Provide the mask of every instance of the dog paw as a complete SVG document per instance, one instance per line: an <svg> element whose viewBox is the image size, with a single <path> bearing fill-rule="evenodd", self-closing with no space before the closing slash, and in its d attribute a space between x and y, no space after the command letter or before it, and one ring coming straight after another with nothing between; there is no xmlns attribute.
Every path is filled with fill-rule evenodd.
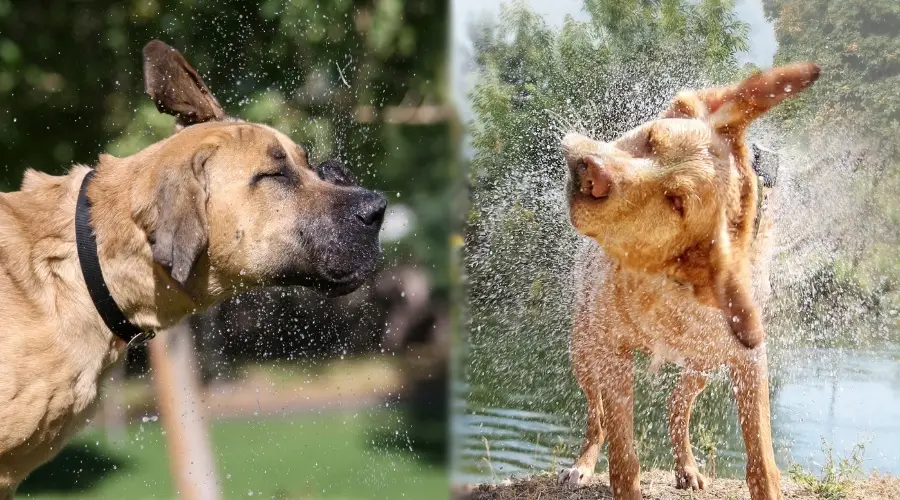
<svg viewBox="0 0 900 500"><path fill-rule="evenodd" d="M584 483L590 476L590 474L576 467L564 469L558 474L558 484L567 487L576 487L584 484Z"/></svg>
<svg viewBox="0 0 900 500"><path fill-rule="evenodd" d="M705 488L708 480L700 473L697 467L693 466L687 466L682 469L676 471L676 488L681 489L701 490Z"/></svg>

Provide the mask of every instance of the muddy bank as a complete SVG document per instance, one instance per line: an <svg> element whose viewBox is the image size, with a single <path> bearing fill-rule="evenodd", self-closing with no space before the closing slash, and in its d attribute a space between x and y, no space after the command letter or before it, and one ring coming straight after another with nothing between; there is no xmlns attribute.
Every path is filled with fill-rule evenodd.
<svg viewBox="0 0 900 500"><path fill-rule="evenodd" d="M598 474L586 485L573 490L556 485L556 475L541 475L497 485L482 485L456 489L454 500L510 500L514 499L533 500L595 500L612 498L607 474ZM714 479L704 491L692 493L674 488L675 481L672 471L657 471L642 472L641 485L644 500L739 500L750 499L745 481L733 479ZM844 500L891 500L900 498L900 478L874 476L867 479L856 480L848 486ZM785 500L818 500L822 497L802 486L794 484L783 471L782 486Z"/></svg>

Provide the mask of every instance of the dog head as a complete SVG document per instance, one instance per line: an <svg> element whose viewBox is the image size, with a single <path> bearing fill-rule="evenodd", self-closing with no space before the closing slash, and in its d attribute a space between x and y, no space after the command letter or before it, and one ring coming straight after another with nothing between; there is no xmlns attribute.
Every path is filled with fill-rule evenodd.
<svg viewBox="0 0 900 500"><path fill-rule="evenodd" d="M571 133L562 140L562 147L570 173L568 190L571 222L579 232L596 240L608 254L627 268L652 273L662 273L693 285L699 301L724 308L740 341L751 347L762 342L762 330L749 293L749 247L752 240L758 185L743 136L749 124L785 99L805 89L817 79L820 70L813 64L802 63L758 73L733 86L680 93L661 117L633 129L610 143Z"/></svg>
<svg viewBox="0 0 900 500"><path fill-rule="evenodd" d="M176 116L176 134L138 153L157 168L152 177L155 205L149 208L148 228L153 257L181 286L188 286L199 258L208 256L209 273L222 285L238 287L250 285L303 285L334 296L351 292L373 273L381 254L378 236L387 203L382 195L360 187L352 174L340 161L333 159L311 166L306 150L272 127L229 118L199 76L178 51L156 40L144 48L145 88L161 112Z"/></svg>

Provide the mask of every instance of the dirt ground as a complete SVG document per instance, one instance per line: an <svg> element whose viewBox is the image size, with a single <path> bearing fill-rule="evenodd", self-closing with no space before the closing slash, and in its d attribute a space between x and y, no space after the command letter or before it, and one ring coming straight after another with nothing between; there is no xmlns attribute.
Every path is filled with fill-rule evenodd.
<svg viewBox="0 0 900 500"><path fill-rule="evenodd" d="M589 500L612 499L607 474L598 474L585 486L574 489L565 488L557 485L555 475L541 475L497 485L482 485L457 489L453 500ZM644 500L741 500L750 499L745 481L732 479L714 479L705 491L691 492L675 489L673 472L656 470L641 473L641 486ZM855 481L842 500L891 500L900 499L900 478L874 476L868 479ZM785 500L820 500L819 496L791 482L783 472L782 487Z"/></svg>

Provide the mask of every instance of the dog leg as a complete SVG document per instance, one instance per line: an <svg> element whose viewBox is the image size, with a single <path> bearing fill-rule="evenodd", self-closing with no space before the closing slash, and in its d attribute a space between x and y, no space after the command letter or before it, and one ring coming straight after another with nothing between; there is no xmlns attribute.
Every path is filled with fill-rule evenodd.
<svg viewBox="0 0 900 500"><path fill-rule="evenodd" d="M620 351L607 353L601 359L605 362L600 368L598 377L604 408L604 422L608 436L610 481L613 497L618 500L641 500L639 479L640 467L633 441L633 413L634 369L631 351Z"/></svg>
<svg viewBox="0 0 900 500"><path fill-rule="evenodd" d="M769 393L766 352L764 347L759 347L734 360L731 365L733 385L737 401L739 416L747 454L747 469L746 478L752 500L781 500L780 473L775 462L771 433Z"/></svg>
<svg viewBox="0 0 900 500"><path fill-rule="evenodd" d="M676 487L680 489L700 490L705 488L707 480L698 470L692 450L689 433L689 425L693 402L706 385L707 378L703 375L685 368L681 373L678 381L668 401L668 408L669 412L668 425L674 451L675 463Z"/></svg>
<svg viewBox="0 0 900 500"><path fill-rule="evenodd" d="M573 351L573 366L576 377L587 399L587 411L586 434L580 454L573 467L562 470L558 476L558 484L576 487L593 475L594 471L604 439L603 421L604 415L603 404L596 374L597 368L589 363L591 359L595 359L583 350Z"/></svg>

